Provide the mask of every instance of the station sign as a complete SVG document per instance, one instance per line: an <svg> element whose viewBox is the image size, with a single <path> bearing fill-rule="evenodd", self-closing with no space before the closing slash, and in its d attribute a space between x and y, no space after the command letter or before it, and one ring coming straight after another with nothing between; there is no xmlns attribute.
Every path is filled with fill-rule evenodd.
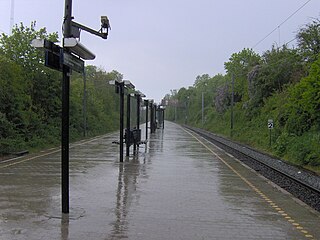
<svg viewBox="0 0 320 240"><path fill-rule="evenodd" d="M268 129L273 129L274 128L274 124L273 119L269 119L268 122Z"/></svg>
<svg viewBox="0 0 320 240"><path fill-rule="evenodd" d="M55 70L61 71L63 70L60 58L60 54L58 54L54 52L47 50L45 52L45 66L51 68Z"/></svg>
<svg viewBox="0 0 320 240"><path fill-rule="evenodd" d="M63 64L69 67L73 70L78 72L81 73L84 71L84 61L69 53L65 52L63 54Z"/></svg>
<svg viewBox="0 0 320 240"><path fill-rule="evenodd" d="M80 73L84 72L84 61L72 54L67 52L64 52L64 49L60 46L56 44L55 43L45 39L33 39L31 43L32 46L37 48L42 49L45 51L45 66L46 66L55 70L62 71L63 71L63 65L67 66L71 69Z"/></svg>

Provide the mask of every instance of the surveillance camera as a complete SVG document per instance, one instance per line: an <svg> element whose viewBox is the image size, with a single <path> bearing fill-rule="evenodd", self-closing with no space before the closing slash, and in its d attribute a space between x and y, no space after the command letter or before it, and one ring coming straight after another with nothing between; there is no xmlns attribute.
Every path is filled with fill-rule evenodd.
<svg viewBox="0 0 320 240"><path fill-rule="evenodd" d="M101 16L101 26L102 28L111 29L110 23L108 17L106 16Z"/></svg>

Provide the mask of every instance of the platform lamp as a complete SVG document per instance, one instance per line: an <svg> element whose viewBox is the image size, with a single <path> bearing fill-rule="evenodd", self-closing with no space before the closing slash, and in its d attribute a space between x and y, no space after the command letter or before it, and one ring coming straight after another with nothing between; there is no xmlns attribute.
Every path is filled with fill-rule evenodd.
<svg viewBox="0 0 320 240"><path fill-rule="evenodd" d="M162 125L162 129L164 129L164 124L165 112L164 114L166 107L163 105L161 105L159 106L160 110Z"/></svg>
<svg viewBox="0 0 320 240"><path fill-rule="evenodd" d="M62 88L61 133L61 168L62 172L61 177L62 209L62 213L69 214L69 107L70 81L71 69L82 73L84 69L84 60L92 60L96 56L80 43L77 39L79 39L81 30L85 31L105 39L107 39L110 26L109 20L107 16L101 16L101 26L100 30L95 30L73 21L74 17L72 15L72 0L65 0L65 9L63 27L63 46L61 47L50 41L42 39L34 39L31 43L31 45L37 48L43 48L45 51L45 66L62 72L63 79L62 80Z"/></svg>
<svg viewBox="0 0 320 240"><path fill-rule="evenodd" d="M144 104L146 108L146 119L145 123L146 121L146 126L145 130L146 136L145 135L146 139L146 143L148 139L148 123L149 119L148 121L149 115L149 101L150 101L149 99L145 99L144 102Z"/></svg>
<svg viewBox="0 0 320 240"><path fill-rule="evenodd" d="M146 97L146 95L144 95L141 91L137 90L136 90L134 94L135 98L136 96L137 104L137 110L136 108L137 112L137 117L136 128L139 135L139 141L141 141L140 126L140 106L142 98ZM139 144L134 144L134 152L135 154L138 146L139 148Z"/></svg>

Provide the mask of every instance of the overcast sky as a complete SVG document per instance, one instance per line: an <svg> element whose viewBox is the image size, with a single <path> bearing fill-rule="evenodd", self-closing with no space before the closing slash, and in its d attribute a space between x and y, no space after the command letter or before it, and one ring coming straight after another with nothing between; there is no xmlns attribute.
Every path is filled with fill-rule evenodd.
<svg viewBox="0 0 320 240"><path fill-rule="evenodd" d="M95 65L109 71L116 70L124 74L124 78L131 80L137 89L159 102L163 96L171 90L193 85L196 76L207 73L212 76L224 72L224 62L228 61L232 53L238 52L245 48L251 48L308 1L306 0L173 0L73 0L73 15L76 21L98 30L100 26L100 16L105 14L109 17L112 29L107 41L82 31L81 41L86 47L96 54L96 59L85 63ZM47 27L48 32L58 32L61 39L61 28L64 11L64 0L14 0L14 23L22 22L26 25L35 20L38 28ZM253 49L260 54L271 48L272 44L283 44L293 39L298 29L315 18L319 18L320 6L320 0L312 0L265 40ZM0 32L10 33L11 0L0 0Z"/></svg>

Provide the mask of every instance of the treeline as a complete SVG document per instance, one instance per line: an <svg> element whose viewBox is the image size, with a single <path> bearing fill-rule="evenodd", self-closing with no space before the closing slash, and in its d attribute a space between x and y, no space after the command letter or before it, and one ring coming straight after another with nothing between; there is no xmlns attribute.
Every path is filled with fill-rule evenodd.
<svg viewBox="0 0 320 240"><path fill-rule="evenodd" d="M171 91L164 99L168 104L166 114L168 119L204 128L216 133L221 134L261 149L265 150L294 163L305 166L320 166L320 40L320 20L315 20L298 31L296 38L298 43L296 48L289 48L286 44L279 48L274 46L269 50L260 55L256 53L251 49L244 49L238 53L234 53L225 64L226 75L216 75L212 77L206 74L197 77L193 86ZM275 126L271 131L271 146L270 143L270 131L267 126L269 118L273 120Z"/></svg>
<svg viewBox="0 0 320 240"><path fill-rule="evenodd" d="M0 155L11 153L27 149L37 149L52 145L60 144L61 114L61 83L62 77L61 73L50 69L44 66L44 52L34 48L30 45L31 39L42 38L57 42L58 38L57 33L48 34L45 28L36 31L34 22L29 28L22 24L14 28L11 35L2 34L0 38ZM83 109L84 103L84 79L82 74L73 73L71 80L70 107L70 136L72 141L83 136L85 132L90 136L104 133L116 129L118 121L118 99L113 87L109 86L108 82L116 78L122 78L121 74L115 71L107 72L94 66L86 66L86 119L84 119Z"/></svg>

